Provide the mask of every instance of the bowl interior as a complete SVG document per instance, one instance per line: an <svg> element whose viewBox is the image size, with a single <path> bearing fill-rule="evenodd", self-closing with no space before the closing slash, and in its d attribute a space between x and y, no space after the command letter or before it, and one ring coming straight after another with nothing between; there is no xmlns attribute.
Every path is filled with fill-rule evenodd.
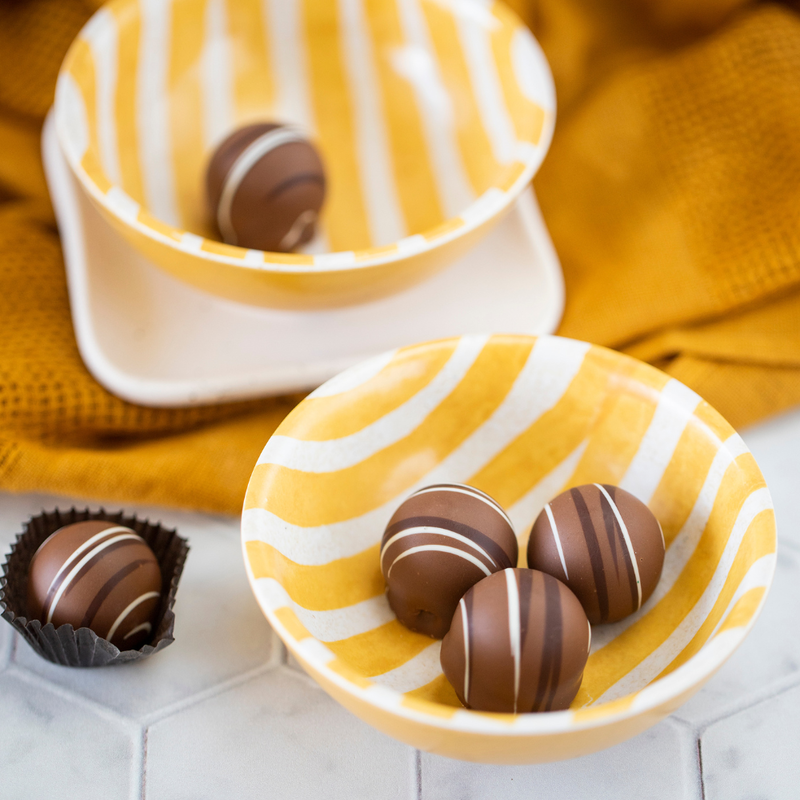
<svg viewBox="0 0 800 800"><path fill-rule="evenodd" d="M318 143L326 165L329 189L317 251L360 251L382 247L417 234L434 232L532 175L549 143L555 102L548 67L533 37L508 8L472 0L160 0L113 0L88 23L64 63L56 103L59 135L72 163L79 165L81 178L103 196L114 186L112 207L122 215L140 207L152 227L214 237L204 201L204 172L213 149L232 129L255 120L278 120L302 125Z"/></svg>
<svg viewBox="0 0 800 800"><path fill-rule="evenodd" d="M570 486L596 481L623 486L648 504L662 524L667 547L664 571L655 593L639 612L619 623L594 627L592 650L573 710L605 704L618 710L629 706L635 696L680 668L699 686L720 663L697 655L715 639L727 636L735 644L743 638L763 601L774 567L776 540L771 500L755 461L733 429L696 394L658 370L613 351L555 337L492 336L445 340L402 349L343 373L299 404L269 441L251 477L243 513L243 541L252 583L262 606L294 650L306 639L315 643L301 648L308 663L348 676L354 693L378 684L437 717L478 714L462 710L439 665L439 643L403 628L387 605L378 557L380 535L398 504L417 487L444 481L466 482L488 492L507 509L518 533L522 566L529 529L545 503ZM541 727L552 723L560 714L531 715Z"/></svg>

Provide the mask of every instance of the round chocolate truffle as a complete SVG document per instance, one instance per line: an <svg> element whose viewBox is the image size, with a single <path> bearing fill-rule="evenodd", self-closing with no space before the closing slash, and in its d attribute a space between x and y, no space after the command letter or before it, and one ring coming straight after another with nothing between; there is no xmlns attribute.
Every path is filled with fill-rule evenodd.
<svg viewBox="0 0 800 800"><path fill-rule="evenodd" d="M159 565L153 552L144 540L131 529L109 521L89 520L68 525L56 531L41 544L31 560L28 576L28 610L31 618L40 620L42 624L53 623L56 628L68 622L75 629L87 627L122 650L136 649L149 639L160 607L162 579Z"/></svg>
<svg viewBox="0 0 800 800"><path fill-rule="evenodd" d="M271 123L261 123L246 126L233 132L217 148L208 166L206 178L207 197L212 216L224 241L230 244L258 250L288 252L312 239L319 213L324 201L326 184L322 162L316 148L295 128Z"/></svg>
<svg viewBox="0 0 800 800"><path fill-rule="evenodd" d="M401 623L413 630L440 639L447 633L459 600L473 584L494 572L517 565L518 547L512 524L501 506L486 494L472 487L458 484L440 484L421 489L404 501L390 520L383 536L380 557L381 568L388 587L388 601Z"/></svg>
<svg viewBox="0 0 800 800"><path fill-rule="evenodd" d="M638 610L653 592L661 574L665 552L665 543L660 525L647 506L627 491L611 485L588 484L565 491L545 506L533 526L527 549L528 566L548 573L567 584L581 602L591 624L615 622Z"/></svg>
<svg viewBox="0 0 800 800"><path fill-rule="evenodd" d="M506 569L476 583L460 601L450 629L442 642L441 663L444 672L463 704L468 708L484 711L514 713L561 710L568 708L579 689L590 648L591 630L580 602L564 584L547 574L531 569Z"/></svg>

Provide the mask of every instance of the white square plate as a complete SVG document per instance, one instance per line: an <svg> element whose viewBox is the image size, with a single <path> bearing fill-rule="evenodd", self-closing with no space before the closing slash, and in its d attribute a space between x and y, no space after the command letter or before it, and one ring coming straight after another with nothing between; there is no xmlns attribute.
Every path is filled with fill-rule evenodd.
<svg viewBox="0 0 800 800"><path fill-rule="evenodd" d="M474 250L450 267L413 288L378 301L325 311L285 311L252 307L217 298L178 281L151 264L114 231L75 182L57 144L51 115L44 125L42 146L46 175L62 239L74 327L81 356L94 377L110 391L128 401L148 406L177 406L242 399L310 389L366 357L415 342L471 333L493 332L539 334L554 332L563 312L564 290L560 265L531 190L524 193L513 209Z"/></svg>

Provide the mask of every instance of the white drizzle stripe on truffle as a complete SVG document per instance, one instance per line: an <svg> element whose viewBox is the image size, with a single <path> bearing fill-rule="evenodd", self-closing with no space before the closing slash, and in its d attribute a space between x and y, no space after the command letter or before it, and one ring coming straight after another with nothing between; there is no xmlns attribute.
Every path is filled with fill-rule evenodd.
<svg viewBox="0 0 800 800"><path fill-rule="evenodd" d="M160 597L159 592L151 591L141 595L130 603L120 614L111 626L105 638L110 641L113 637L120 625L131 612L140 604L150 599ZM137 631L143 627L141 625L128 632L124 638L128 638L135 631Z"/></svg>
<svg viewBox="0 0 800 800"><path fill-rule="evenodd" d="M666 551L665 538L663 532L662 526L658 520L656 520L659 530L661 536L662 546L664 550L665 553Z"/></svg>
<svg viewBox="0 0 800 800"><path fill-rule="evenodd" d="M418 526L401 531L391 537L384 545L381 551L380 559L382 567L384 557L390 546L400 539L413 535L426 534L431 534L438 535L458 541L471 547L482 556L488 560L494 567L498 566L495 560L482 548L467 537L444 528L429 526Z"/></svg>
<svg viewBox="0 0 800 800"><path fill-rule="evenodd" d="M52 580L45 595L46 598L61 575L73 562L83 552L94 545L97 541L119 532L126 532L135 533L131 529L124 526L110 526L91 537L75 549L68 559L66 559ZM50 537L35 551L38 553Z"/></svg>
<svg viewBox="0 0 800 800"><path fill-rule="evenodd" d="M514 713L517 713L517 709L520 681L521 638L520 603L519 592L515 574L513 569L505 569L507 589L509 633L511 650L514 666Z"/></svg>
<svg viewBox="0 0 800 800"><path fill-rule="evenodd" d="M430 551L441 552L455 555L472 563L484 572L487 577L493 573L478 559L462 550L455 548L442 545L420 545L409 549L401 553L394 559L387 572L386 579L388 580L394 565L399 561L407 557L416 553Z"/></svg>
<svg viewBox="0 0 800 800"><path fill-rule="evenodd" d="M103 550L113 544L120 541L128 539L136 539L143 541L139 535L131 532L107 540L102 542L87 553L76 565L64 579L50 605L45 622L45 624L50 623L54 614L57 604L72 581L80 571L82 567Z"/></svg>
<svg viewBox="0 0 800 800"><path fill-rule="evenodd" d="M513 531L514 529L510 519L504 509L488 495L481 491L469 486L447 486L442 485L420 489L412 495L412 497L427 493L443 491L461 493L482 501L501 514Z"/></svg>
<svg viewBox="0 0 800 800"><path fill-rule="evenodd" d="M237 241L237 236L231 220L231 205L241 183L252 168L263 156L280 146L294 142L303 141L303 136L296 130L284 127L270 131L260 136L243 150L231 167L225 178L219 202L217 213L217 220L218 226L226 242L235 245Z"/></svg>
<svg viewBox="0 0 800 800"><path fill-rule="evenodd" d="M286 251L290 251L297 245L306 229L311 225L315 224L318 216L317 212L312 209L308 209L300 213L291 227L279 244L279 249Z"/></svg>
<svg viewBox="0 0 800 800"><path fill-rule="evenodd" d="M149 633L152 629L152 624L149 622L144 622L137 626L132 629L127 633L125 635L122 639L126 639L134 635L140 631L145 630Z"/></svg>
<svg viewBox="0 0 800 800"><path fill-rule="evenodd" d="M544 508L549 521L554 538L561 563L566 579L569 580L567 568L560 538L555 520L549 502Z"/></svg>
<svg viewBox="0 0 800 800"><path fill-rule="evenodd" d="M587 618L588 638L587 652L590 652L591 650L592 632L591 625Z"/></svg>
<svg viewBox="0 0 800 800"><path fill-rule="evenodd" d="M642 592L640 576L633 546L626 526L620 513L618 508L602 485L594 484L606 498L620 526L629 554L633 568L637 586L638 598L637 610L641 607L642 601Z"/></svg>
<svg viewBox="0 0 800 800"><path fill-rule="evenodd" d="M463 691L465 704L469 704L470 672L469 632L467 609L463 597L458 601L461 610L464 648L465 667L464 672L464 687Z"/></svg>

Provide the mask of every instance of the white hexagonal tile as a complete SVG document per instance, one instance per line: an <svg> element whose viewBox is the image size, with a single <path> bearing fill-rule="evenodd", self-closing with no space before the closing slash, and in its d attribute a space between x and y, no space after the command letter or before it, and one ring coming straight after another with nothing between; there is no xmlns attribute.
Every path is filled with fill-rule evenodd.
<svg viewBox="0 0 800 800"><path fill-rule="evenodd" d="M9 663L15 644L16 635L11 626L0 620L0 672L4 671Z"/></svg>
<svg viewBox="0 0 800 800"><path fill-rule="evenodd" d="M147 735L146 800L158 798L184 798L217 800L221 797L250 797L346 799L411 798L415 793L414 751L377 732L346 711L320 689L312 687L292 670L279 669L190 707L151 726Z"/></svg>
<svg viewBox="0 0 800 800"><path fill-rule="evenodd" d="M794 800L800 793L800 685L716 723L707 729L701 739L705 800L780 800Z"/></svg>
<svg viewBox="0 0 800 800"><path fill-rule="evenodd" d="M15 663L52 681L137 719L144 719L237 677L276 662L276 637L257 605L246 578L238 534L231 531L235 524L223 525L191 515L184 516L179 532L189 538L191 548L179 586L175 608L175 642L163 651L141 663L102 669L73 669L53 665L41 658L24 642L19 643L14 657Z"/></svg>
<svg viewBox="0 0 800 800"><path fill-rule="evenodd" d="M763 610L753 629L739 648L702 690L676 712L677 716L698 725L705 724L728 714L758 697L769 693L770 689L792 680L795 675L800 681L800 636L794 635L797 630L797 613L800 608L800 556L795 551L779 547L775 578Z"/></svg>
<svg viewBox="0 0 800 800"><path fill-rule="evenodd" d="M30 682L9 671L0 676L0 796L10 798L58 798L62 800L109 800L138 797L140 793L141 732L137 727L112 720L51 690L41 681Z"/></svg>
<svg viewBox="0 0 800 800"><path fill-rule="evenodd" d="M286 654L285 662L287 667L291 669L296 671L302 675L307 676L307 674L301 665L291 652L290 653L287 649Z"/></svg>
<svg viewBox="0 0 800 800"><path fill-rule="evenodd" d="M421 759L421 800L470 800L484 798L559 800L567 798L611 798L656 797L660 800L687 800L699 795L699 773L694 736L686 726L666 720L635 738L602 752L562 762L525 766L489 766L456 761L424 753Z"/></svg>
<svg viewBox="0 0 800 800"><path fill-rule="evenodd" d="M795 410L747 429L742 436L755 457L770 489L775 505L780 542L800 549L800 504L797 500L797 477L800 473L800 410Z"/></svg>

